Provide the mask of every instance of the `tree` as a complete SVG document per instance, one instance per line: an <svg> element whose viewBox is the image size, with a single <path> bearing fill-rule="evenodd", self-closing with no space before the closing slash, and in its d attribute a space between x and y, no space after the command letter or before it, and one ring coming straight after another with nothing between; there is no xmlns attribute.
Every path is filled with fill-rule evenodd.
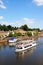
<svg viewBox="0 0 43 65"><path fill-rule="evenodd" d="M3 25L2 28L2 30L6 31L7 30L7 26L5 25Z"/></svg>
<svg viewBox="0 0 43 65"><path fill-rule="evenodd" d="M34 31L35 30L39 32L41 30L38 28L33 28L32 30Z"/></svg>
<svg viewBox="0 0 43 65"><path fill-rule="evenodd" d="M14 27L14 30L17 30L18 28L19 27Z"/></svg>
<svg viewBox="0 0 43 65"><path fill-rule="evenodd" d="M20 27L20 28L26 31L28 31L28 26L26 24Z"/></svg>
<svg viewBox="0 0 43 65"><path fill-rule="evenodd" d="M7 26L8 30L12 30L12 26L10 25Z"/></svg>
<svg viewBox="0 0 43 65"><path fill-rule="evenodd" d="M0 30L2 30L2 25L0 23Z"/></svg>

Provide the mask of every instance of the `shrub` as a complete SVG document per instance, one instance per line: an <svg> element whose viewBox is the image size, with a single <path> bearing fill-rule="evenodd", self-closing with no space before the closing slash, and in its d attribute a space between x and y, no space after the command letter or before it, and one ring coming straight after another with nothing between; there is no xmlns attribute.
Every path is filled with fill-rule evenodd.
<svg viewBox="0 0 43 65"><path fill-rule="evenodd" d="M15 38L16 37L21 36L23 35L20 33L14 33Z"/></svg>
<svg viewBox="0 0 43 65"><path fill-rule="evenodd" d="M14 36L17 37L17 33L14 33Z"/></svg>
<svg viewBox="0 0 43 65"><path fill-rule="evenodd" d="M15 36L11 33L9 33L9 37Z"/></svg>
<svg viewBox="0 0 43 65"><path fill-rule="evenodd" d="M38 32L35 32L33 33L35 37L36 36L38 35Z"/></svg>
<svg viewBox="0 0 43 65"><path fill-rule="evenodd" d="M17 33L17 36L21 36L22 34L21 33Z"/></svg>
<svg viewBox="0 0 43 65"><path fill-rule="evenodd" d="M32 33L30 32L25 33L29 36L32 36Z"/></svg>

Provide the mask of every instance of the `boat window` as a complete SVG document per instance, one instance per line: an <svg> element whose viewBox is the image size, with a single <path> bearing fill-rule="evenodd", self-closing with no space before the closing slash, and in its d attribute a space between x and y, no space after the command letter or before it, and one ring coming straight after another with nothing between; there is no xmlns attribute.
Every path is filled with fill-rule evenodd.
<svg viewBox="0 0 43 65"><path fill-rule="evenodd" d="M24 43L18 43L15 45L22 45Z"/></svg>
<svg viewBox="0 0 43 65"><path fill-rule="evenodd" d="M18 49L22 49L22 47L15 47Z"/></svg>
<svg viewBox="0 0 43 65"><path fill-rule="evenodd" d="M30 46L32 46L31 43Z"/></svg>
<svg viewBox="0 0 43 65"><path fill-rule="evenodd" d="M31 46L33 46L31 44L24 47L25 48Z"/></svg>

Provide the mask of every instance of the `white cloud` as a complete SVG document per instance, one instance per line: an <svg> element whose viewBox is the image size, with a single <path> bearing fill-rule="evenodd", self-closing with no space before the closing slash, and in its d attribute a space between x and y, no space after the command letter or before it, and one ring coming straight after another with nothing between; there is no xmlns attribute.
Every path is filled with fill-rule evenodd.
<svg viewBox="0 0 43 65"><path fill-rule="evenodd" d="M2 26L3 24L6 25L12 25L13 27L14 22L2 21L0 23Z"/></svg>
<svg viewBox="0 0 43 65"><path fill-rule="evenodd" d="M38 6L42 6L43 4L43 0L33 0L34 3Z"/></svg>
<svg viewBox="0 0 43 65"><path fill-rule="evenodd" d="M5 17L2 16L0 16L0 20L1 20Z"/></svg>
<svg viewBox="0 0 43 65"><path fill-rule="evenodd" d="M3 2L4 1L0 0L0 8L5 9L6 9L6 7Z"/></svg>
<svg viewBox="0 0 43 65"><path fill-rule="evenodd" d="M20 27L22 25L27 24L30 28L34 23L34 19L24 18L22 19L17 21L11 22L5 21L1 21L0 24L4 25L2 24L8 25L17 26L15 27Z"/></svg>
<svg viewBox="0 0 43 65"><path fill-rule="evenodd" d="M24 18L20 20L14 22L14 25L21 27L19 26L26 24L29 26L32 26L34 23L34 19Z"/></svg>
<svg viewBox="0 0 43 65"><path fill-rule="evenodd" d="M30 24L30 25L34 23L34 19L24 18L24 20L25 22Z"/></svg>

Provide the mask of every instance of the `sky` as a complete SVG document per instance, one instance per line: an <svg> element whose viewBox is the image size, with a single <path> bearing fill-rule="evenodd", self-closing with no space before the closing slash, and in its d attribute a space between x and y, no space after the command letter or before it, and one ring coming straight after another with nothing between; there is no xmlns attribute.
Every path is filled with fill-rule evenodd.
<svg viewBox="0 0 43 65"><path fill-rule="evenodd" d="M27 27L34 28L38 28L43 29L43 0L0 0L0 24L4 25L2 24L16 26L16 27L20 27L22 25L27 24L29 26Z"/></svg>

